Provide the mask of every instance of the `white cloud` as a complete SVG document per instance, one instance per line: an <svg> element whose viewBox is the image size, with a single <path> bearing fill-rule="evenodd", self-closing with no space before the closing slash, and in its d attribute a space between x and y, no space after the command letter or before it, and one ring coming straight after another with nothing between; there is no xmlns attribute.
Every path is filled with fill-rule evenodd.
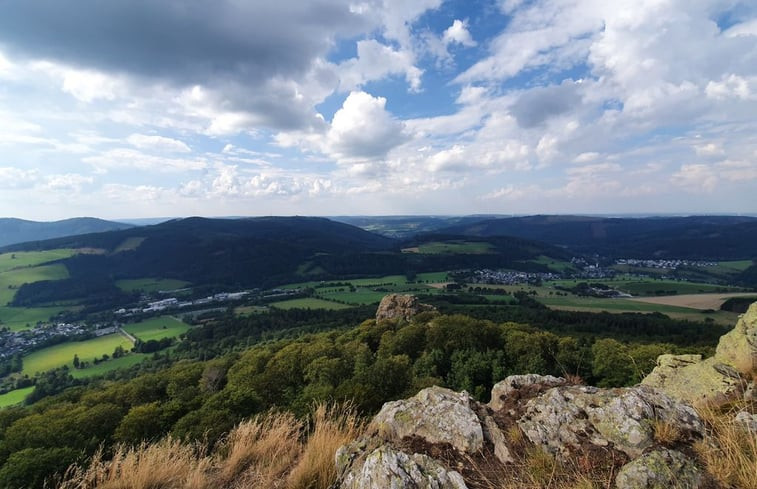
<svg viewBox="0 0 757 489"><path fill-rule="evenodd" d="M468 22L455 19L450 27L445 30L442 39L445 44L449 44L456 43L466 47L472 47L477 45L476 41L474 41L468 29Z"/></svg>
<svg viewBox="0 0 757 489"><path fill-rule="evenodd" d="M330 128L325 136L325 140L322 144L326 152L337 160L344 161L367 160L382 160L390 150L407 140L403 123L395 119L385 108L386 99L382 97L375 97L365 92L360 91L350 93L339 110L335 113Z"/></svg>
<svg viewBox="0 0 757 489"><path fill-rule="evenodd" d="M362 40L357 42L357 57L344 61L338 65L337 70L340 80L339 85L341 90L352 90L360 88L367 82L379 80L391 75L404 75L411 91L420 91L423 71L416 67L413 52L406 50L396 50L375 40Z"/></svg>
<svg viewBox="0 0 757 489"><path fill-rule="evenodd" d="M135 150L123 148L109 150L97 155L83 158L82 161L91 165L100 171L105 171L118 168L135 169L159 172L175 172L201 170L207 167L207 163L201 159L189 159L162 157L146 154Z"/></svg>
<svg viewBox="0 0 757 489"><path fill-rule="evenodd" d="M138 149L143 150L171 153L187 153L191 152L191 148L185 143L179 140L157 135L147 135L134 133L126 139L130 144Z"/></svg>
<svg viewBox="0 0 757 489"><path fill-rule="evenodd" d="M39 172L36 170L28 170L12 167L0 167L0 188L10 189L29 188L33 186L39 180L40 176Z"/></svg>
<svg viewBox="0 0 757 489"><path fill-rule="evenodd" d="M51 175L46 178L45 188L50 190L57 191L79 192L84 185L92 184L94 180L92 177L78 174L63 174L59 175Z"/></svg>
<svg viewBox="0 0 757 489"><path fill-rule="evenodd" d="M673 174L671 180L673 184L681 187L688 191L696 193L705 192L709 193L714 191L718 183L718 177L715 171L711 166L704 164L683 164L677 172Z"/></svg>

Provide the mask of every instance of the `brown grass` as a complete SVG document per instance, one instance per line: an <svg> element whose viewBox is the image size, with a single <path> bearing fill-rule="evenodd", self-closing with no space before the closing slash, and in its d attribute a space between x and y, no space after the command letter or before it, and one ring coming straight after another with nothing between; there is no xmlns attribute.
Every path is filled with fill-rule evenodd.
<svg viewBox="0 0 757 489"><path fill-rule="evenodd" d="M721 484L725 487L736 487L744 489L757 489L757 434L751 433L742 425L733 420L736 410L745 406L736 406L736 409L721 411L707 407L699 407L700 416L705 420L707 428L707 437L695 446L698 455L710 474Z"/></svg>
<svg viewBox="0 0 757 489"><path fill-rule="evenodd" d="M271 413L253 418L240 424L230 433L214 456L207 455L197 444L188 444L169 437L153 444L144 443L134 447L118 446L113 457L107 461L102 452L95 455L87 467L73 466L66 474L59 489L207 489L223 487L233 489L327 489L336 479L334 455L338 447L355 439L363 432L364 425L349 406L335 406L317 405L314 410L311 423L307 424L288 413Z"/></svg>
<svg viewBox="0 0 757 489"><path fill-rule="evenodd" d="M659 419L656 419L653 424L654 439L659 444L667 446L672 445L681 440L682 434L681 430L673 423Z"/></svg>

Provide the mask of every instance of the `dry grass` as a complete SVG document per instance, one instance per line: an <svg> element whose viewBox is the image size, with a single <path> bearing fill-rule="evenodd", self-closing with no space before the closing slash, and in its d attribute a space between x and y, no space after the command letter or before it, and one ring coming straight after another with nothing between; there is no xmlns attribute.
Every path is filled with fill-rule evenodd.
<svg viewBox="0 0 757 489"><path fill-rule="evenodd" d="M336 479L334 455L338 447L355 439L362 433L364 425L349 406L332 406L320 405L315 407L311 423L306 424L288 413L269 413L241 423L230 433L214 456L207 455L198 445L183 443L170 437L153 444L144 443L135 447L118 446L112 459L106 460L102 452L95 455L87 467L71 467L59 489L207 489L223 487L233 489L327 489Z"/></svg>
<svg viewBox="0 0 757 489"><path fill-rule="evenodd" d="M144 443L134 448L118 447L111 460L105 461L101 452L95 455L88 468L74 467L65 475L65 481L60 485L60 489L148 489L178 488L187 489L207 489L211 487L207 475L212 466L211 460L196 446L188 445L170 437L153 444Z"/></svg>
<svg viewBox="0 0 757 489"><path fill-rule="evenodd" d="M743 425L732 420L736 410L720 411L713 408L699 407L699 414L705 420L707 427L707 437L695 446L698 455L710 474L721 484L726 487L736 487L744 489L757 489L757 434L749 432Z"/></svg>
<svg viewBox="0 0 757 489"><path fill-rule="evenodd" d="M665 446L670 446L681 440L682 433L678 426L670 422L658 419L656 419L653 424L654 439L658 443Z"/></svg>

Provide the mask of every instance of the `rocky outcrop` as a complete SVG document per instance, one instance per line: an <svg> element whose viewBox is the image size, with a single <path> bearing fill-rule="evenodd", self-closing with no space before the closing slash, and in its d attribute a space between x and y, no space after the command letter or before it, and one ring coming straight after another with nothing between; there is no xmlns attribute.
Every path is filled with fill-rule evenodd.
<svg viewBox="0 0 757 489"><path fill-rule="evenodd" d="M420 303L417 297L413 295L391 294L384 297L380 303L376 313L376 321L391 319L402 319L407 320L423 312L437 311L434 307L430 305Z"/></svg>
<svg viewBox="0 0 757 489"><path fill-rule="evenodd" d="M530 441L560 456L568 456L586 443L602 447L610 446L632 458L640 456L644 451L655 444L655 423L666 423L676 427L681 441L693 441L702 438L704 428L701 420L692 407L674 400L668 396L651 388L642 386L617 389L602 389L584 386L571 386L550 389L543 395L528 401L524 414L518 420L518 424Z"/></svg>
<svg viewBox="0 0 757 489"><path fill-rule="evenodd" d="M373 421L381 437L390 441L399 441L406 437L417 436L431 443L447 443L461 452L474 453L482 449L484 440L481 422L471 407L476 402L465 392L459 393L439 387L431 387L421 391L413 398L386 403Z"/></svg>
<svg viewBox="0 0 757 489"><path fill-rule="evenodd" d="M387 403L373 421L372 428L365 437L340 449L336 457L340 476L336 488L349 489L375 487L418 488L447 488L480 487L477 475L466 472L472 460L480 460L490 473L496 465L504 471L533 448L551 453L558 458L597 456L598 451L613 465L607 474L619 473L616 485L623 488L678 487L670 481L686 481L684 487L700 488L700 479L694 463L682 452L671 449L669 445L691 452L692 443L701 439L704 430L702 422L693 408L647 386L613 389L568 385L565 379L547 376L530 375L508 377L493 389L490 405L479 404L464 392L458 393L438 387L426 388L413 398ZM661 442L658 431L662 426L674 434Z"/></svg>
<svg viewBox="0 0 757 489"><path fill-rule="evenodd" d="M367 454L357 467L353 467L354 457L361 456L361 446L353 444L342 448L337 452L337 469L342 474L339 487L346 489L373 489L377 488L398 489L468 489L462 477L458 472L449 470L433 459L425 455L419 454L409 454L395 449L388 445L384 445L374 449Z"/></svg>
<svg viewBox="0 0 757 489"><path fill-rule="evenodd" d="M650 452L627 464L620 470L616 478L616 485L618 489L685 489L702 487L702 475L693 460L678 451L663 449Z"/></svg>
<svg viewBox="0 0 757 489"><path fill-rule="evenodd" d="M744 396L748 377L752 376L757 368L757 303L754 303L739 320L733 330L721 337L714 356L705 360L699 355L662 355L658 358L656 368L643 380L642 384L658 388L674 398L693 404L702 404L720 405L740 399Z"/></svg>

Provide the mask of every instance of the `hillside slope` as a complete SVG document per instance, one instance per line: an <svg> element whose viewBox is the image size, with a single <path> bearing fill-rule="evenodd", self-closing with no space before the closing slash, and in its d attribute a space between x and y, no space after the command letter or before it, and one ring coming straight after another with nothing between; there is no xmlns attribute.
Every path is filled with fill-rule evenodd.
<svg viewBox="0 0 757 489"><path fill-rule="evenodd" d="M700 216L678 217L622 218L541 215L535 216L493 219L444 229L439 232L472 236L512 236L541 241L554 245L568 248L578 253L595 253L609 257L703 259L730 260L754 258L757 254L753 243L757 240L757 218L736 216Z"/></svg>
<svg viewBox="0 0 757 489"><path fill-rule="evenodd" d="M132 228L134 225L88 217L80 217L51 222L43 222L31 221L13 218L0 218L0 247L24 242L37 241L69 236L117 230Z"/></svg>

